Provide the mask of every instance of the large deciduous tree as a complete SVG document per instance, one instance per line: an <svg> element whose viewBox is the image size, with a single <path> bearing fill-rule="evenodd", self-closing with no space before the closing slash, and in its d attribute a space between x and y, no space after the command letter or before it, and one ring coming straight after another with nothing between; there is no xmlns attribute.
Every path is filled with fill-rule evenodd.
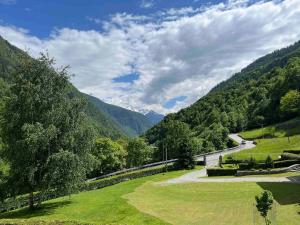
<svg viewBox="0 0 300 225"><path fill-rule="evenodd" d="M290 117L296 116L300 114L300 92L296 90L291 90L288 92L281 98L280 103L280 108L282 115L289 118Z"/></svg>
<svg viewBox="0 0 300 225"><path fill-rule="evenodd" d="M126 164L126 157L127 153L126 151L121 144L115 142L108 138L97 138L94 144L93 151L92 149L93 154L96 158L98 161L98 165L95 171L94 170L94 175L99 175L103 173L107 173L115 171L124 168Z"/></svg>
<svg viewBox="0 0 300 225"><path fill-rule="evenodd" d="M51 190L57 191L60 194L70 194L78 189L81 183L85 178L85 174L89 170L91 157L89 153L92 145L93 135L93 131L86 125L86 118L84 112L85 103L81 100L68 95L69 85L69 77L66 68L59 70L53 68L54 61L45 55L41 55L40 59L34 60L27 58L23 58L12 76L12 83L10 89L11 94L9 100L7 100L2 120L3 132L2 132L5 145L4 155L9 163L10 167L10 179L9 186L10 194L14 195L22 193L29 193L29 202L30 208L34 208L35 204L34 200L33 193L37 191L41 193Z"/></svg>

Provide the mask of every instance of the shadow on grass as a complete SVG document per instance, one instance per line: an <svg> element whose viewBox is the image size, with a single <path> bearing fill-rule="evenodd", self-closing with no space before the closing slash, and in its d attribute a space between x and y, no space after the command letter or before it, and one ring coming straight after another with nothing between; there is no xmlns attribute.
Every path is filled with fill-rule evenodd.
<svg viewBox="0 0 300 225"><path fill-rule="evenodd" d="M71 204L71 202L70 200L66 200L64 201L57 202L51 203L43 203L40 207L36 208L33 210L29 210L29 208L27 207L14 211L9 212L0 214L0 219L27 219L29 218L42 216L49 215L53 213L55 209Z"/></svg>
<svg viewBox="0 0 300 225"><path fill-rule="evenodd" d="M256 183L262 188L265 190L267 190L271 191L275 200L281 205L300 204L300 184L292 183L279 183L261 182Z"/></svg>

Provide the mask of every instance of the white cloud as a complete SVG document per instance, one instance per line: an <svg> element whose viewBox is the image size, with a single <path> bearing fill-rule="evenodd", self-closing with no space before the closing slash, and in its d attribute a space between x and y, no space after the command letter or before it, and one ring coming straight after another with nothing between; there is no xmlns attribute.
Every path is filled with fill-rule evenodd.
<svg viewBox="0 0 300 225"><path fill-rule="evenodd" d="M158 112L166 113L171 111L175 111L192 103L205 94L215 85L241 69L255 59L272 51L288 45L300 39L300 0L294 0L261 2L252 4L244 0L232 0L227 4L220 4L198 9L189 8L171 9L159 14L159 18L140 15L116 14L107 22L96 21L104 25L104 32L92 30L88 31L82 31L66 28L54 31L48 39L40 39L31 35L28 31L14 27L0 26L0 34L20 48L30 48L32 55L36 56L39 51L48 49L50 55L54 56L60 65L71 65L71 72L76 75L72 81L80 90L93 95L111 103L135 110L143 111L152 109ZM140 78L132 83L114 83L111 79L138 71ZM188 96L184 102L178 102L173 109L167 109L163 107L164 103L177 96ZM174 17L170 21L170 15Z"/></svg>
<svg viewBox="0 0 300 225"><path fill-rule="evenodd" d="M154 4L153 0L142 0L140 6L142 8L151 8L155 5Z"/></svg>

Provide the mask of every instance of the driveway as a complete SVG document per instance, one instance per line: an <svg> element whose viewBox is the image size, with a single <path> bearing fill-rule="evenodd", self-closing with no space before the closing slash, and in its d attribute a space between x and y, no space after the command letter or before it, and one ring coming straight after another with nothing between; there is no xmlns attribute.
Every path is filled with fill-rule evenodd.
<svg viewBox="0 0 300 225"><path fill-rule="evenodd" d="M247 141L243 139L237 134L230 134L229 137L234 140L240 144L238 147L231 149L225 149L224 151L213 154L206 156L206 160L207 164L206 167L213 167L218 165L219 160L219 156L223 156L248 149L254 148L256 144L253 144L253 141ZM177 183L194 182L200 182L202 181L199 181L199 178L208 176L207 175L206 168L204 168L204 169L196 171L191 172L177 178L171 179L163 183L173 184ZM203 182L210 182L213 180L209 179L205 179ZM203 156L196 158L199 160L203 160ZM243 140L247 143L241 144Z"/></svg>

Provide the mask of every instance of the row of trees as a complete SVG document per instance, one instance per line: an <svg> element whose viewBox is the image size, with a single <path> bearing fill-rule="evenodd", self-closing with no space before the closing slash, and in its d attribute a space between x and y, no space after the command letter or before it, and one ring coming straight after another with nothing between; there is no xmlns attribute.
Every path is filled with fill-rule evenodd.
<svg viewBox="0 0 300 225"><path fill-rule="evenodd" d="M143 165L152 162L155 147L149 145L141 138L134 138L127 140L122 140L114 141L108 138L99 137L95 140L94 145L92 149L92 154L95 158L95 168L89 176L97 176L108 173L123 169L124 168L129 168Z"/></svg>

